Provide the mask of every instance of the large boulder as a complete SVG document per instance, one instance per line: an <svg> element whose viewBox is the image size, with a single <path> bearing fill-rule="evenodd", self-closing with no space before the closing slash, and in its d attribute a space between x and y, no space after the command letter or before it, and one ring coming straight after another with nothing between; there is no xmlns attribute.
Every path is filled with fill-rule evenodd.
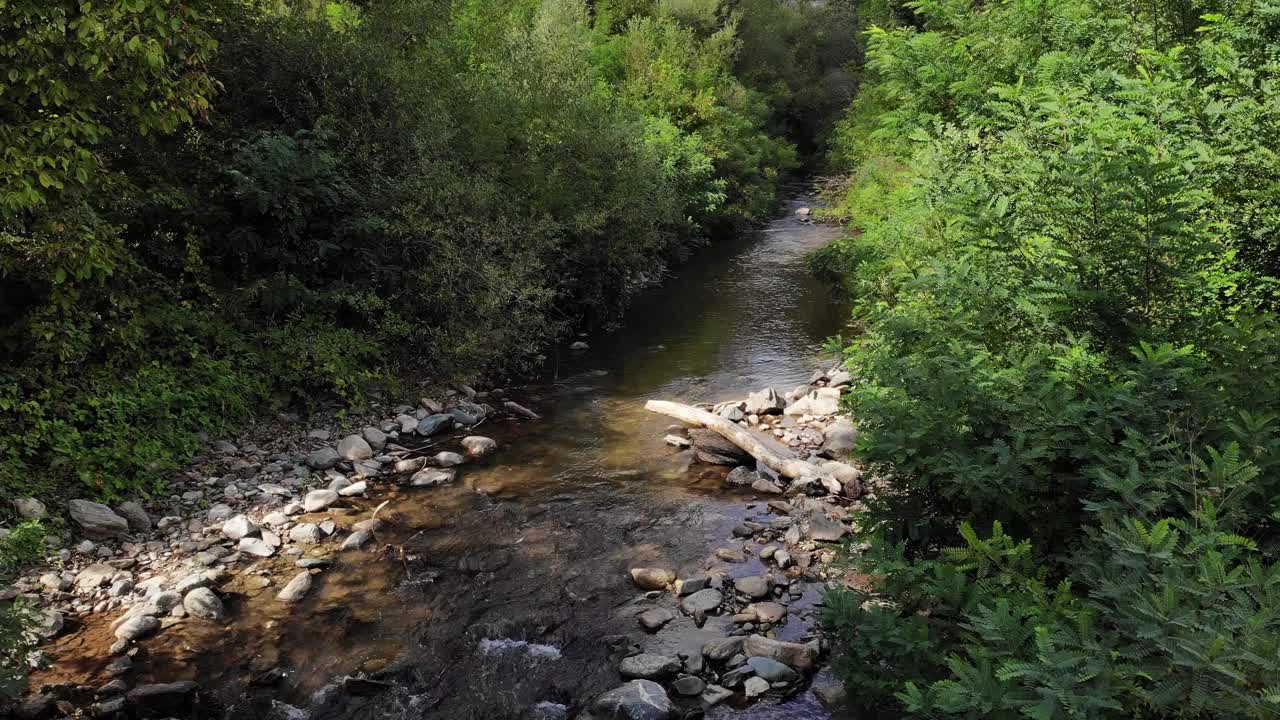
<svg viewBox="0 0 1280 720"><path fill-rule="evenodd" d="M600 695L593 700L590 709L597 720L668 720L673 717L674 707L662 686L649 680L637 679Z"/></svg>
<svg viewBox="0 0 1280 720"><path fill-rule="evenodd" d="M713 430L701 429L691 429L688 434L695 448L695 456L698 461L710 464L736 466L754 462L753 458L745 451Z"/></svg>
<svg viewBox="0 0 1280 720"><path fill-rule="evenodd" d="M421 436L430 436L449 429L453 426L455 418L449 414L439 413L431 415L417 422L416 431Z"/></svg>
<svg viewBox="0 0 1280 720"><path fill-rule="evenodd" d="M749 414L761 415L782 413L786 403L773 388L767 388L758 392L750 393L746 401L745 412Z"/></svg>
<svg viewBox="0 0 1280 720"><path fill-rule="evenodd" d="M104 505L86 500L78 499L69 502L69 510L72 520L79 526L86 537L97 539L114 538L127 538L129 534L129 526L128 521Z"/></svg>
<svg viewBox="0 0 1280 720"><path fill-rule="evenodd" d="M339 453L334 447L325 447L314 451L307 456L306 463L312 470L321 471L333 468L342 459Z"/></svg>
<svg viewBox="0 0 1280 720"><path fill-rule="evenodd" d="M833 415L839 411L840 392L837 388L822 387L813 389L798 398L784 409L785 414L796 416L805 415L816 416Z"/></svg>
<svg viewBox="0 0 1280 720"><path fill-rule="evenodd" d="M14 507L19 516L25 519L36 520L42 519L46 516L47 512L46 506L40 501L34 498L17 498L13 502Z"/></svg>
<svg viewBox="0 0 1280 720"><path fill-rule="evenodd" d="M183 607L190 616L216 622L225 619L225 609L222 602L213 591L206 587L198 587L187 592L183 600Z"/></svg>
<svg viewBox="0 0 1280 720"><path fill-rule="evenodd" d="M369 459L373 457L373 450L369 443L360 435L353 434L343 438L337 445L337 452L343 458L350 461L365 460Z"/></svg>
<svg viewBox="0 0 1280 720"><path fill-rule="evenodd" d="M682 663L677 657L646 653L641 653L623 659L619 666L619 672L624 678L654 680L664 680L673 676L682 669Z"/></svg>

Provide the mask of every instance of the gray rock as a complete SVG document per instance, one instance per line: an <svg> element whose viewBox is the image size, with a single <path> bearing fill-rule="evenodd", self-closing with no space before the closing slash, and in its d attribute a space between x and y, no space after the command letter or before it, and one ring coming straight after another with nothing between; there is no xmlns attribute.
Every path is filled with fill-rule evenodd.
<svg viewBox="0 0 1280 720"><path fill-rule="evenodd" d="M785 406L784 401L773 388L768 388L748 395L745 408L746 414L763 415L781 413Z"/></svg>
<svg viewBox="0 0 1280 720"><path fill-rule="evenodd" d="M674 691L679 695L686 697L693 697L701 695L706 688L705 682L701 679L695 676L685 676L676 680L673 684Z"/></svg>
<svg viewBox="0 0 1280 720"><path fill-rule="evenodd" d="M206 516L207 521L211 523L223 522L231 517L234 511L229 505L223 504L215 504L208 509Z"/></svg>
<svg viewBox="0 0 1280 720"><path fill-rule="evenodd" d="M427 437L444 431L450 429L454 425L455 419L453 415L442 413L430 415L422 420L418 421L416 431L420 436Z"/></svg>
<svg viewBox="0 0 1280 720"><path fill-rule="evenodd" d="M754 671L756 675L770 683L777 682L793 683L800 679L800 675L795 671L786 665L769 657L748 657L747 663Z"/></svg>
<svg viewBox="0 0 1280 720"><path fill-rule="evenodd" d="M667 434L664 438L665 443L674 447L681 448L689 448L693 443L687 438L673 434Z"/></svg>
<svg viewBox="0 0 1280 720"><path fill-rule="evenodd" d="M811 684L811 690L824 706L830 710L837 710L843 707L847 699L847 691L843 682L834 676L829 669L824 669L815 676Z"/></svg>
<svg viewBox="0 0 1280 720"><path fill-rule="evenodd" d="M289 532L289 538L294 542L306 545L314 545L320 543L322 539L321 531L318 525L311 523L302 523L292 528Z"/></svg>
<svg viewBox="0 0 1280 720"><path fill-rule="evenodd" d="M306 595L312 587L312 579L309 571L303 571L293 577L277 596L277 599L286 603L296 603L301 601Z"/></svg>
<svg viewBox="0 0 1280 720"><path fill-rule="evenodd" d="M91 590L108 585L118 571L114 566L103 563L95 563L83 569L76 575L75 582L76 587L86 590Z"/></svg>
<svg viewBox="0 0 1280 720"><path fill-rule="evenodd" d="M637 679L600 695L592 701L590 709L597 720L669 720L673 717L674 707L662 686L649 680Z"/></svg>
<svg viewBox="0 0 1280 720"><path fill-rule="evenodd" d="M33 497L15 499L13 502L14 507L19 516L25 519L36 520L44 518L47 514L46 506L41 502Z"/></svg>
<svg viewBox="0 0 1280 720"><path fill-rule="evenodd" d="M681 607L687 614L692 615L698 612L708 613L716 609L721 604L723 597L719 591L712 589L705 589L688 596L682 600Z"/></svg>
<svg viewBox="0 0 1280 720"><path fill-rule="evenodd" d="M438 466L446 468L455 467L461 465L465 462L465 458L461 455L457 453L449 451L444 451L434 455L434 461Z"/></svg>
<svg viewBox="0 0 1280 720"><path fill-rule="evenodd" d="M682 669L682 663L678 658L664 655L643 653L624 658L619 665L619 671L623 678L653 680L664 680L674 675Z"/></svg>
<svg viewBox="0 0 1280 720"><path fill-rule="evenodd" d="M840 540L852 531L843 523L821 514L816 514L809 520L807 536L811 539L819 541L835 542Z"/></svg>
<svg viewBox="0 0 1280 720"><path fill-rule="evenodd" d="M127 619L116 628L114 632L115 637L122 640L133 641L147 636L159 630L161 622L151 615L139 615Z"/></svg>
<svg viewBox="0 0 1280 720"><path fill-rule="evenodd" d="M771 688L769 682L759 677L752 677L745 678L744 685L744 693L747 698L753 698L762 695L767 692Z"/></svg>
<svg viewBox="0 0 1280 720"><path fill-rule="evenodd" d="M128 702L141 717L164 716L178 712L191 702L199 685L192 681L180 681L172 683L140 685L127 693Z"/></svg>
<svg viewBox="0 0 1280 720"><path fill-rule="evenodd" d="M341 550L347 550L358 549L368 542L372 537L371 533L367 530L356 530L345 539L341 546Z"/></svg>
<svg viewBox="0 0 1280 720"><path fill-rule="evenodd" d="M721 686L712 684L707 686L706 690L702 693L701 700L704 706L709 708L716 705L733 696L733 692Z"/></svg>
<svg viewBox="0 0 1280 720"><path fill-rule="evenodd" d="M232 540L238 541L243 538L256 536L260 534L260 528L246 515L242 514L231 518L224 522L222 528L223 535Z"/></svg>
<svg viewBox="0 0 1280 720"><path fill-rule="evenodd" d="M852 452L856 445L857 431L852 422L844 418L840 418L823 430L824 441L823 450L833 456L838 457L846 456Z"/></svg>
<svg viewBox="0 0 1280 720"><path fill-rule="evenodd" d="M763 657L775 660L796 669L806 670L814 667L817 655L816 649L812 645L787 642L764 637L759 635L750 635L744 642L743 649L745 654L751 657Z"/></svg>
<svg viewBox="0 0 1280 720"><path fill-rule="evenodd" d="M523 417L527 419L534 420L540 419L539 415L533 411L513 401L505 401L502 406L508 411L515 415Z"/></svg>
<svg viewBox="0 0 1280 720"><path fill-rule="evenodd" d="M325 447L316 450L309 454L306 459L307 466L314 470L320 471L329 469L334 467L342 459L339 453L334 447Z"/></svg>
<svg viewBox="0 0 1280 720"><path fill-rule="evenodd" d="M709 660L716 662L724 662L741 652L745 638L740 637L730 637L711 640L704 644L702 648L702 654Z"/></svg>
<svg viewBox="0 0 1280 720"><path fill-rule="evenodd" d="M696 459L703 463L736 466L755 461L750 455L715 431L697 428L689 430L689 435L694 446Z"/></svg>
<svg viewBox="0 0 1280 720"><path fill-rule="evenodd" d="M338 490L339 496L346 497L361 496L365 494L367 490L367 482L363 481L359 481Z"/></svg>
<svg viewBox="0 0 1280 720"><path fill-rule="evenodd" d="M352 461L369 459L373 457L373 451L369 443L360 435L353 434L343 438L337 445L337 452L342 458Z"/></svg>
<svg viewBox="0 0 1280 720"><path fill-rule="evenodd" d="M238 544L237 552L252 555L258 557L269 557L273 555L275 550L272 546L260 538L251 538L247 537L241 539Z"/></svg>
<svg viewBox="0 0 1280 720"><path fill-rule="evenodd" d="M676 582L676 594L680 597L685 597L710 588L712 582L711 578L703 576L703 577L681 579Z"/></svg>
<svg viewBox="0 0 1280 720"><path fill-rule="evenodd" d="M785 408L784 413L792 416L807 415L816 416L833 415L839 411L840 392L837 388L814 388L797 399Z"/></svg>
<svg viewBox="0 0 1280 720"><path fill-rule="evenodd" d="M395 422L399 424L399 431L401 435L407 435L417 431L419 424L418 419L411 415L406 414L402 414L395 417Z"/></svg>
<svg viewBox="0 0 1280 720"><path fill-rule="evenodd" d="M654 608L641 613L637 616L639 624L646 630L651 632L655 632L660 629L677 616L671 609L665 608Z"/></svg>
<svg viewBox="0 0 1280 720"><path fill-rule="evenodd" d="M744 419L746 415L742 408L741 403L727 403L718 407L716 411L716 415L731 422L738 422Z"/></svg>
<svg viewBox="0 0 1280 720"><path fill-rule="evenodd" d="M387 436L380 429L373 427L364 427L361 432L364 439L374 452L380 452L385 446L387 442Z"/></svg>
<svg viewBox="0 0 1280 720"><path fill-rule="evenodd" d="M725 484L729 486L738 487L750 486L754 483L762 479L758 473L746 466L738 466L725 477Z"/></svg>
<svg viewBox="0 0 1280 720"><path fill-rule="evenodd" d="M779 495L783 493L783 489L773 482L764 478L760 478L751 483L751 488L757 492L764 494L774 494Z"/></svg>
<svg viewBox="0 0 1280 720"><path fill-rule="evenodd" d="M639 587L646 590L662 590L675 581L676 577L675 573L667 569L655 568L631 568L630 573L633 582Z"/></svg>
<svg viewBox="0 0 1280 720"><path fill-rule="evenodd" d="M329 507L338 501L340 497L336 491L325 489L310 491L305 497L303 501L303 510L308 513L317 512Z"/></svg>
<svg viewBox="0 0 1280 720"><path fill-rule="evenodd" d="M771 624L780 622L787 614L787 608L779 603L775 602L763 602L749 604L744 612L754 615L758 621Z"/></svg>
<svg viewBox="0 0 1280 720"><path fill-rule="evenodd" d="M461 443L468 457L475 458L483 458L493 453L497 448L497 443L493 439L482 436L468 436L463 438Z"/></svg>
<svg viewBox="0 0 1280 720"><path fill-rule="evenodd" d="M129 526L127 520L114 512L105 505L77 498L69 503L69 512L72 519L79 526L86 537L97 539L114 538L129 538Z"/></svg>
<svg viewBox="0 0 1280 720"><path fill-rule="evenodd" d="M716 550L716 557L726 562L735 563L745 563L747 559L745 554L742 550L735 548L720 548Z"/></svg>
<svg viewBox="0 0 1280 720"><path fill-rule="evenodd" d="M153 524L150 517L141 504L135 501L127 501L122 503L115 508L115 512L126 520L131 529L138 532L146 532L151 530Z"/></svg>
<svg viewBox="0 0 1280 720"><path fill-rule="evenodd" d="M770 596L772 588L772 584L768 578L757 576L749 576L734 579L735 590L751 599L763 599Z"/></svg>
<svg viewBox="0 0 1280 720"><path fill-rule="evenodd" d="M206 620L218 622L225 618L225 609L221 600L208 587L197 587L186 594L183 600L183 607L189 615Z"/></svg>
<svg viewBox="0 0 1280 720"><path fill-rule="evenodd" d="M456 470L450 469L430 468L426 468L415 473L410 480L410 485L416 487L428 487L452 483L456 478Z"/></svg>
<svg viewBox="0 0 1280 720"><path fill-rule="evenodd" d="M213 580L207 572L201 572L188 575L179 580L174 587L175 591L184 595L197 588L208 587L213 584Z"/></svg>

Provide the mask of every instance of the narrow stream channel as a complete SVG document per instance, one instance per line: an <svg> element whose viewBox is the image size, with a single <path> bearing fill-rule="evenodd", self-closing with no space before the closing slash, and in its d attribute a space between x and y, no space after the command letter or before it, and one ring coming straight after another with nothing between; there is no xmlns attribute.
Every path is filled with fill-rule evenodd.
<svg viewBox="0 0 1280 720"><path fill-rule="evenodd" d="M748 494L722 489L724 470L690 463L690 455L662 442L670 419L643 411L644 400L718 401L771 385L782 392L809 381L825 338L839 331L847 313L804 268L803 255L835 238L836 228L802 223L793 213L808 200L797 192L774 221L751 236L708 248L663 285L640 298L617 331L590 339L592 349L560 357L554 382L522 390L521 400L544 415L538 422L498 423L480 429L501 443L494 462L466 468L452 487L391 492L389 505L378 515L391 525L378 539L404 552L341 556L303 603L290 609L272 601L275 590L242 586L230 625L191 624L157 638L138 668L143 678L161 682L187 677L217 691L227 718L305 717L288 707L306 708L314 718L415 718L463 719L535 718L561 704L577 711L593 696L620 684L616 663L629 646L669 652L695 650L717 627L733 627L728 618L711 618L701 631L688 617L674 621L658 635L645 635L634 615L654 605L629 582L629 567L668 566L684 577L719 569L734 578L765 573L757 558L733 565L716 560L715 549L734 546L731 527L765 510ZM750 718L830 718L809 692L785 699L765 699L743 709L718 705L707 716ZM789 621L776 629L781 639L809 638L820 594L817 585L797 585ZM364 673L380 682L365 694L336 691L333 678ZM264 685L259 675L275 667L286 670L285 678Z"/></svg>

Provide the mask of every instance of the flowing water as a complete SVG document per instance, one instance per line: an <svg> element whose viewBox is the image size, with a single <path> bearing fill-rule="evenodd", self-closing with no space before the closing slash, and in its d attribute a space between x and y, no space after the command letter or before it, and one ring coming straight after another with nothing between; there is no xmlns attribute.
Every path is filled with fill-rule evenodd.
<svg viewBox="0 0 1280 720"><path fill-rule="evenodd" d="M750 236L708 248L633 306L621 330L589 339L591 350L564 354L554 362L555 380L519 391L519 401L544 415L539 422L492 422L478 429L501 443L495 461L466 468L453 486L389 492L390 503L379 515L391 524L378 538L383 551L340 555L302 604L288 609L273 600L277 587L255 587L251 573L237 577L230 589L233 620L225 626L186 622L150 640L135 667L138 682L191 678L216 691L222 704L209 713L229 717L305 717L286 706L305 708L316 718L436 718L454 720L541 717L561 704L575 710L596 694L620 684L616 663L634 644L656 651L696 650L706 635L729 620L712 617L701 631L681 618L653 637L641 632L634 615L653 605L631 584L627 571L634 566L668 566L684 577L718 569L733 577L764 573L757 560L733 565L716 561L714 550L742 544L729 535L733 525L764 512L763 504L720 487L725 470L696 465L661 439L672 420L642 410L647 398L695 402L725 400L771 385L782 392L807 381L814 369L831 360L819 355L824 339L840 330L847 314L824 286L805 273L803 255L835 238L836 228L801 223L792 213L805 199L797 193L777 219ZM784 699L767 699L745 708L716 707L709 717L774 718L830 717L808 692ZM784 639L808 638L819 598L819 587L809 584L777 634ZM331 683L348 674L376 680L340 691ZM383 493L343 523L366 517ZM261 676L273 667L285 670L284 678Z"/></svg>

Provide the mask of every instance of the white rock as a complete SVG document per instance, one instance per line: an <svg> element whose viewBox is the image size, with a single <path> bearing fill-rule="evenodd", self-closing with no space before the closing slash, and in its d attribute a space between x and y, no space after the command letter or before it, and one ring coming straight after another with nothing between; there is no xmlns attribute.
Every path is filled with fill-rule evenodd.
<svg viewBox="0 0 1280 720"><path fill-rule="evenodd" d="M340 497L337 492L331 490L323 489L309 492L305 497L303 503L303 509L308 513L320 511L332 505L338 501Z"/></svg>
<svg viewBox="0 0 1280 720"><path fill-rule="evenodd" d="M497 443L493 439L482 436L468 436L463 438L461 443L466 452L467 456L474 458L483 458L493 453L497 448Z"/></svg>
<svg viewBox="0 0 1280 720"><path fill-rule="evenodd" d="M353 434L346 437L339 441L337 448L338 454L343 458L350 461L363 460L373 458L373 451L369 443L360 435Z"/></svg>
<svg viewBox="0 0 1280 720"><path fill-rule="evenodd" d="M364 495L367 489L367 483L364 481L360 481L349 485L339 490L338 491L339 495L345 497L360 496Z"/></svg>
<svg viewBox="0 0 1280 720"><path fill-rule="evenodd" d="M260 532L259 527L246 515L242 514L231 518L225 522L222 527L222 533L229 539L238 541L243 538L256 536Z"/></svg>
<svg viewBox="0 0 1280 720"><path fill-rule="evenodd" d="M237 551L243 553L259 557L271 557L274 553L274 549L260 538L253 538L248 537L240 539Z"/></svg>
<svg viewBox="0 0 1280 720"><path fill-rule="evenodd" d="M465 462L465 458L461 455L457 453L448 451L443 451L434 456L434 460L438 466L448 468L460 465Z"/></svg>
<svg viewBox="0 0 1280 720"><path fill-rule="evenodd" d="M301 601L309 591L312 585L312 579L309 571L304 571L294 576L286 586L281 591L277 596L277 599L286 603L295 603Z"/></svg>
<svg viewBox="0 0 1280 720"><path fill-rule="evenodd" d="M183 599L183 607L189 615L211 621L222 621L225 617L225 609L221 600L208 587L198 587L188 592Z"/></svg>

